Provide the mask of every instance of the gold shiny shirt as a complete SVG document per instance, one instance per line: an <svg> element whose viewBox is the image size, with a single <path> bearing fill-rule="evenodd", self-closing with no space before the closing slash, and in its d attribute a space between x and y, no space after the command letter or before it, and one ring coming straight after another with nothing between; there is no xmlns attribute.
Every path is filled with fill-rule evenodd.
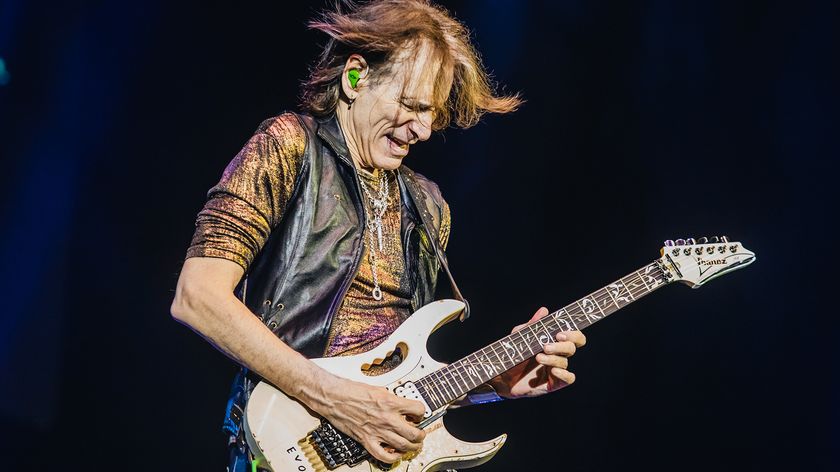
<svg viewBox="0 0 840 472"><path fill-rule="evenodd" d="M226 169L219 183L208 192L208 200L196 219L196 229L186 257L218 257L236 262L246 271L282 217L294 189L294 184L300 169L306 142L305 132L294 115L285 114L276 118L251 138ZM376 254L377 277L384 297L377 302L371 294L373 287L372 267L369 256L370 235L366 230L359 268L332 322L325 356L357 354L374 348L396 329L410 314L411 290L406 272L401 237L401 207L399 187L394 172L386 172L389 183L389 205L383 217L383 249ZM444 249L448 239L450 224L449 208L445 205L439 238ZM372 193L379 188L379 176L359 169L360 179L364 179ZM370 204L364 197L368 214Z"/></svg>
<svg viewBox="0 0 840 472"><path fill-rule="evenodd" d="M216 257L230 260L242 266L246 271L265 243L271 231L278 223L292 194L295 180L300 169L306 142L305 132L294 115L285 114L278 117L252 137L228 165L217 185L210 189L207 202L197 216L196 229L186 257Z"/></svg>
<svg viewBox="0 0 840 472"><path fill-rule="evenodd" d="M348 355L366 351L376 346L397 328L411 313L411 301L410 282L404 269L405 265L401 237L400 191L394 172L384 172L388 185L388 206L383 216L382 231L382 250L378 249L378 237L372 218L371 203L366 193L362 192L367 218L367 227L364 235L361 264L332 323L325 356ZM374 197L378 196L380 180L376 175L362 169L357 173ZM371 241L375 252L375 265L382 296L380 301L375 300L372 293L374 287L373 268L371 257Z"/></svg>

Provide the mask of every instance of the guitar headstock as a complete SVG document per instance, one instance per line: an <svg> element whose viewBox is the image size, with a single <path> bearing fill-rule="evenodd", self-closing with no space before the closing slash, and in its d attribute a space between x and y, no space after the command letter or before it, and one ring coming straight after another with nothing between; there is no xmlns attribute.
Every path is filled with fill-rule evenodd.
<svg viewBox="0 0 840 472"><path fill-rule="evenodd" d="M714 278L744 267L754 262L756 258L754 253L744 248L741 243L731 241L725 236L708 238L704 237L697 240L693 238L672 240L667 240L661 251L662 256L660 261L668 281L680 281L692 287L697 288Z"/></svg>

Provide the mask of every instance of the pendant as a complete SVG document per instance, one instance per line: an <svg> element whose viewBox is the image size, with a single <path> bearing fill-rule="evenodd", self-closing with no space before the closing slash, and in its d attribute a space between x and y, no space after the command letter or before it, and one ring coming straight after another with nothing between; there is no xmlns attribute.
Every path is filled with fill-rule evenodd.
<svg viewBox="0 0 840 472"><path fill-rule="evenodd" d="M378 248L380 252L383 250L383 243L382 228L382 224L381 220L378 220L376 225L377 233L378 244Z"/></svg>
<svg viewBox="0 0 840 472"><path fill-rule="evenodd" d="M379 286L378 285L373 288L372 293L373 298L377 301L380 301L382 298L382 292Z"/></svg>

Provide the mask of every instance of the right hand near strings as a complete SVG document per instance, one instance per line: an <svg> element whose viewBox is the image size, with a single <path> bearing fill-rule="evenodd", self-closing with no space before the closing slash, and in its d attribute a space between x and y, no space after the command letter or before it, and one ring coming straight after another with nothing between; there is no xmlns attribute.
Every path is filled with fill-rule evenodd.
<svg viewBox="0 0 840 472"><path fill-rule="evenodd" d="M334 426L355 439L375 458L386 463L393 463L400 459L405 453L419 450L425 437L425 432L405 418L421 419L425 412L425 408L421 402L398 397L383 387L377 387L333 376L322 389L323 398L316 402L320 408L314 408Z"/></svg>

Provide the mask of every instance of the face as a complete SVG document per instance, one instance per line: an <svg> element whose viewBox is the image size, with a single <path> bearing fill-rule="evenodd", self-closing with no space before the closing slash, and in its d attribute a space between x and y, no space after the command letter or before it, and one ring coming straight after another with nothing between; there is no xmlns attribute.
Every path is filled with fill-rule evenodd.
<svg viewBox="0 0 840 472"><path fill-rule="evenodd" d="M349 97L356 96L349 110L346 104L339 104L337 111L352 157L360 167L392 170L398 168L409 153L411 146L430 137L434 118L433 99L433 81L429 79L424 80L424 67L429 67L429 53L426 47L420 47L416 62L397 58L389 71L371 80L360 79L355 89L345 88ZM363 73L370 77L370 71L363 69Z"/></svg>

